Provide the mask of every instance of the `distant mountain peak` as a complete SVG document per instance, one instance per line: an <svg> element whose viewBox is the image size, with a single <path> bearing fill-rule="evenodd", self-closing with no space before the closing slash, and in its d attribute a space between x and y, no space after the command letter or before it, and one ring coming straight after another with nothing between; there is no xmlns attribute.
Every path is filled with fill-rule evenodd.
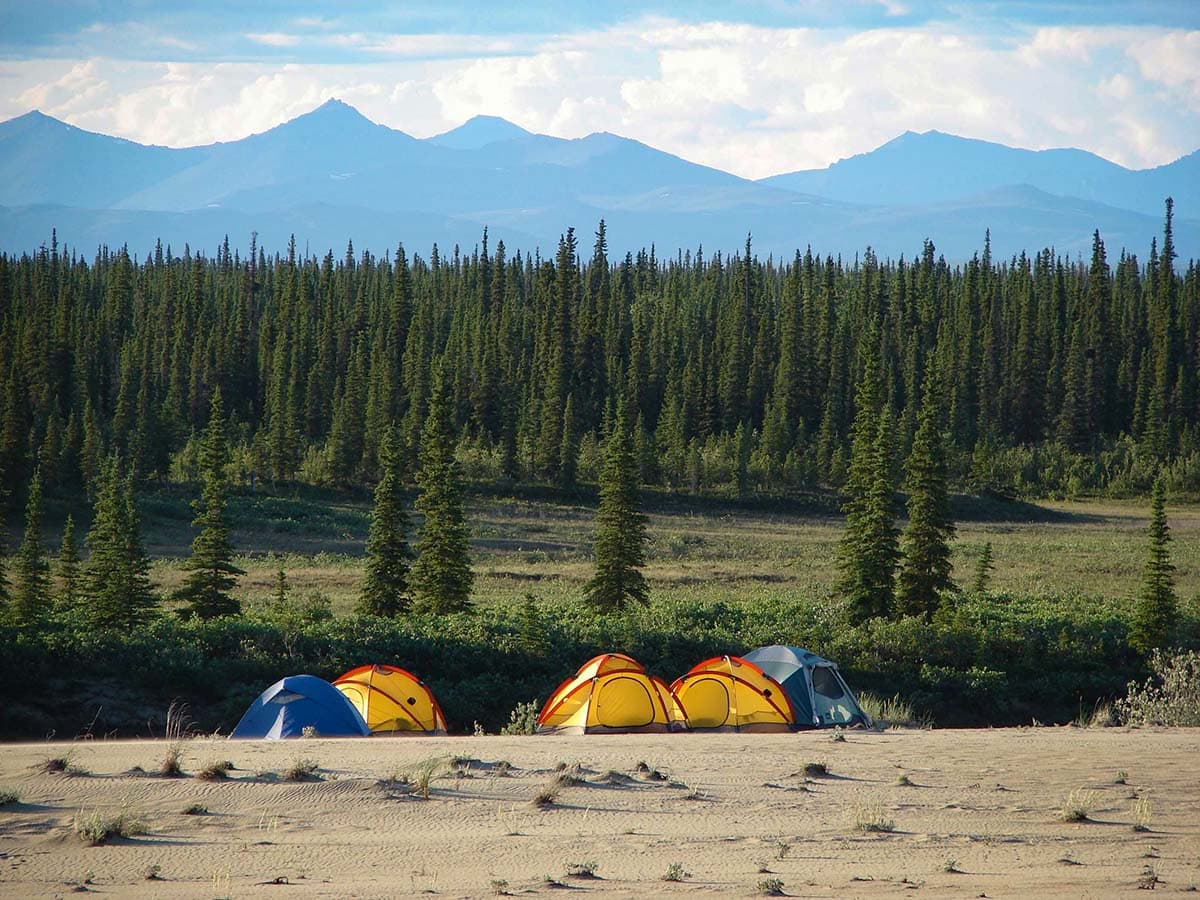
<svg viewBox="0 0 1200 900"><path fill-rule="evenodd" d="M475 115L460 126L427 139L431 143L450 148L468 150L481 148L489 144L531 136L532 132L500 117L488 115Z"/></svg>

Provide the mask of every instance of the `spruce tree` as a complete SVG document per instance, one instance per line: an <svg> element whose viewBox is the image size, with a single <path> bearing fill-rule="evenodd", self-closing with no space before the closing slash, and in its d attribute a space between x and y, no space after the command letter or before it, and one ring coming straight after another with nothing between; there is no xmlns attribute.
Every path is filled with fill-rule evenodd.
<svg viewBox="0 0 1200 900"><path fill-rule="evenodd" d="M585 601L601 611L621 610L632 602L643 604L648 603L648 589L641 570L645 563L646 517L639 510L639 469L634 452L631 417L626 399L621 395L606 446L600 491L600 502L596 517L595 550L595 574L585 587Z"/></svg>
<svg viewBox="0 0 1200 900"><path fill-rule="evenodd" d="M385 431L379 451L379 460L382 476L374 492L374 503L366 546L366 572L357 608L360 615L395 616L409 609L411 602L409 581L411 562L414 555L408 541L410 522L405 506L402 479L402 455L399 435L394 427Z"/></svg>
<svg viewBox="0 0 1200 900"><path fill-rule="evenodd" d="M464 511L460 468L455 456L455 433L453 428L449 379L444 361L437 365L420 450L421 467L417 479L420 494L415 507L425 516L418 555L411 572L414 599L419 609L437 614L469 611L472 605L470 597L473 581L470 563L469 530Z"/></svg>
<svg viewBox="0 0 1200 900"><path fill-rule="evenodd" d="M573 488L576 483L578 455L578 436L576 432L574 394L568 394L563 412L558 472L557 479L558 486L566 489Z"/></svg>
<svg viewBox="0 0 1200 900"><path fill-rule="evenodd" d="M281 566L277 572L275 582L275 588L271 600L271 604L274 609L278 611L284 610L287 606L290 592L290 587L287 579L285 570Z"/></svg>
<svg viewBox="0 0 1200 900"><path fill-rule="evenodd" d="M1147 656L1154 649L1164 647L1170 642L1177 618L1177 605L1173 581L1174 567L1170 560L1169 545L1171 539L1165 511L1165 489L1161 477L1154 484L1152 491L1152 508L1149 529L1149 545L1140 594L1136 603L1130 634L1130 645Z"/></svg>
<svg viewBox="0 0 1200 900"><path fill-rule="evenodd" d="M0 618L8 612L10 601L10 589L5 562L7 551L7 544L6 509L8 492L6 488L5 471L2 465L0 465Z"/></svg>
<svg viewBox="0 0 1200 900"><path fill-rule="evenodd" d="M191 557L182 565L188 573L182 585L174 594L174 599L183 603L180 614L186 617L196 616L205 620L227 615L238 615L241 610L239 601L229 594L242 570L233 565L234 550L225 519L228 488L226 470L230 456L225 430L224 407L220 388L214 390L210 404L209 421L199 447L199 467L203 484L200 498L193 505L197 513L191 524L201 530L193 541Z"/></svg>
<svg viewBox="0 0 1200 900"><path fill-rule="evenodd" d="M158 602L148 578L149 560L142 546L132 478L121 475L118 457L114 454L103 461L96 478L96 495L92 525L85 539L90 551L84 582L83 600L88 618L95 627L131 629L147 620Z"/></svg>
<svg viewBox="0 0 1200 900"><path fill-rule="evenodd" d="M25 624L35 624L43 620L50 607L51 598L50 593L49 567L42 548L41 531L43 513L41 472L39 468L34 470L25 513L25 529L22 543L18 552L14 569L15 585L12 606L13 615L16 621Z"/></svg>
<svg viewBox="0 0 1200 900"><path fill-rule="evenodd" d="M977 562L972 584L972 593L981 594L987 592L990 579L990 573L994 570L992 545L990 541L984 544Z"/></svg>
<svg viewBox="0 0 1200 900"><path fill-rule="evenodd" d="M75 535L75 527L72 515L68 515L65 522L57 563L60 591L57 599L58 607L65 611L74 610L78 604L80 587L80 560Z"/></svg>
<svg viewBox="0 0 1200 900"><path fill-rule="evenodd" d="M897 609L901 614L919 616L929 622L940 604L941 595L957 590L951 575L953 568L949 543L954 538L955 526L950 517L947 483L948 477L945 451L942 442L942 404L939 376L935 372L927 374L924 401L906 468L909 494L907 506L909 521L902 540L903 561L898 579Z"/></svg>
<svg viewBox="0 0 1200 900"><path fill-rule="evenodd" d="M883 408L877 342L873 330L864 342L863 373L858 387L849 472L845 490L848 496L843 508L846 522L838 553L838 564L841 574L836 589L848 599L852 618L858 621L889 615L894 604L895 572L899 556L897 531L894 525L892 467L892 419Z"/></svg>

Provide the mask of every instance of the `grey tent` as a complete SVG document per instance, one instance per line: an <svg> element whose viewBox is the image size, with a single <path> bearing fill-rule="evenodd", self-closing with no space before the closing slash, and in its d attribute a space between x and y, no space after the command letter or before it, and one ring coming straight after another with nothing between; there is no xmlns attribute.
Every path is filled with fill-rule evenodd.
<svg viewBox="0 0 1200 900"><path fill-rule="evenodd" d="M861 708L840 673L836 664L804 649L783 645L773 645L755 650L743 656L781 684L792 703L797 727L823 727L861 725L869 726L872 720Z"/></svg>

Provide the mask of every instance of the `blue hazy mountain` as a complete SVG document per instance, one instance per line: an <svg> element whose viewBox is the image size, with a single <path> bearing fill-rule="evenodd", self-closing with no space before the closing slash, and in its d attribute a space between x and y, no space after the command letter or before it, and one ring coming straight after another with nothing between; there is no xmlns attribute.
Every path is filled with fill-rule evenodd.
<svg viewBox="0 0 1200 900"><path fill-rule="evenodd" d="M1200 151L1153 170L1130 170L1088 152L1075 149L1033 151L932 131L919 134L909 131L870 152L850 157L823 169L797 171L762 179L762 183L785 189L833 197L850 202L884 205L909 205L953 201L1011 185L1026 184L1053 195L1076 197L1156 215L1162 214L1164 197L1173 195L1178 207L1200 218Z"/></svg>
<svg viewBox="0 0 1200 900"><path fill-rule="evenodd" d="M500 142L530 136L530 132L500 117L477 115L458 127L428 139L429 142L454 149L477 149Z"/></svg>
<svg viewBox="0 0 1200 900"><path fill-rule="evenodd" d="M903 135L875 150L822 169L750 181L606 132L571 140L535 134L497 117L479 116L450 131L425 140L376 124L345 103L333 99L309 113L242 140L181 149L146 146L76 128L36 112L0 124L0 249L32 251L57 228L60 242L88 253L101 243L145 252L155 241L212 252L225 237L244 248L255 230L262 246L278 250L294 232L299 246L321 253L347 244L385 254L402 242L413 252L477 243L485 226L513 249L552 251L566 227L575 226L585 251L598 220L605 219L613 255L655 244L662 255L703 246L706 252L738 250L750 232L759 255L791 256L798 247L851 258L870 246L881 256L915 255L927 237L951 260L963 260L981 248L988 228L997 257L1051 246L1062 252L1087 254L1094 229L1100 229L1113 256L1123 247L1144 257L1161 228L1164 196L1176 197L1176 241L1181 257L1200 256L1200 151L1156 170L1132 171L1080 150L1028 151L933 132Z"/></svg>

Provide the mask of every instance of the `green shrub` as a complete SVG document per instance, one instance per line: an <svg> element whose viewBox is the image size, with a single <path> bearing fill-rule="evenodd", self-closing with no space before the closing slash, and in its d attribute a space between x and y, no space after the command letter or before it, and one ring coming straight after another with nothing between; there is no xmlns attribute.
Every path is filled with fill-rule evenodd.
<svg viewBox="0 0 1200 900"><path fill-rule="evenodd" d="M1127 696L1116 704L1117 714L1123 723L1137 725L1200 726L1200 652L1190 651L1171 654L1156 650L1152 655L1151 666L1154 674L1143 683L1129 683Z"/></svg>
<svg viewBox="0 0 1200 900"><path fill-rule="evenodd" d="M499 730L501 735L532 735L536 733L537 721L540 709L540 703L536 700L517 704L510 714L509 722Z"/></svg>

